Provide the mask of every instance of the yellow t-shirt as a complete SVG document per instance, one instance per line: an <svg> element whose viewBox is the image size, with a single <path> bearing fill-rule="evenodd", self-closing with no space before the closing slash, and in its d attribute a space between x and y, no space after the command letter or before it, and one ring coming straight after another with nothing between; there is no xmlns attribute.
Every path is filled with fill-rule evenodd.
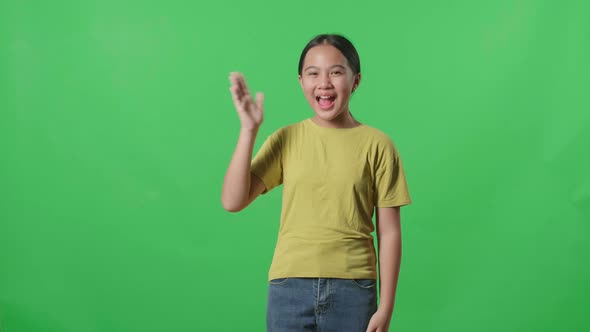
<svg viewBox="0 0 590 332"><path fill-rule="evenodd" d="M411 203L402 163L393 141L383 132L364 124L353 128L329 128L320 126L309 118L278 129L267 138L251 162L251 172L260 178L266 186L264 194L283 183L282 208L278 238L269 274L269 280L287 277L363 278L376 278L376 257L372 233L374 229L372 218L376 207L390 207L406 205Z"/></svg>

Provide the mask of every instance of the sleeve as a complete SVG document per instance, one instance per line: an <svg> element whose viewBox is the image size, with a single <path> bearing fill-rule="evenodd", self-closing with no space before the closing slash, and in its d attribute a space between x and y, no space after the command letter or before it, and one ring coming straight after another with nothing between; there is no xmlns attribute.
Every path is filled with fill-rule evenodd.
<svg viewBox="0 0 590 332"><path fill-rule="evenodd" d="M282 147L283 145L281 131L279 130L268 136L251 162L251 172L262 180L266 189L260 194L265 194L282 183L283 178L282 155Z"/></svg>
<svg viewBox="0 0 590 332"><path fill-rule="evenodd" d="M401 159L393 142L389 139L382 149L376 165L374 191L375 195L374 200L376 207L393 207L411 204L411 199Z"/></svg>

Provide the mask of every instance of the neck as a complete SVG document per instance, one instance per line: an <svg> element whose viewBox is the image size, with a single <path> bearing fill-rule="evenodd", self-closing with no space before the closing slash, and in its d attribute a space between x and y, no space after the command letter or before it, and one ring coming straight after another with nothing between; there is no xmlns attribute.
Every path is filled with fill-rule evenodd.
<svg viewBox="0 0 590 332"><path fill-rule="evenodd" d="M319 125L324 127L337 128L351 128L357 126L361 124L352 116L349 109L341 114L337 117L331 120L324 120L315 115L311 120Z"/></svg>

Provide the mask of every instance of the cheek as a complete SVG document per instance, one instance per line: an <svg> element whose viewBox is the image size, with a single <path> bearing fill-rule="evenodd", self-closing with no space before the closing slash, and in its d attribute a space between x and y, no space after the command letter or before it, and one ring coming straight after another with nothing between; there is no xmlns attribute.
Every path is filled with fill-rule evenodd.
<svg viewBox="0 0 590 332"><path fill-rule="evenodd" d="M353 83L353 82L345 78L343 78L336 81L334 81L334 83L338 88L338 89L343 91L347 91L350 89L352 89Z"/></svg>
<svg viewBox="0 0 590 332"><path fill-rule="evenodd" d="M303 91L307 93L308 92L310 88L309 83L308 85L305 81L300 84L300 85Z"/></svg>
<svg viewBox="0 0 590 332"><path fill-rule="evenodd" d="M315 99L314 95L312 90L307 89L303 91L305 92L304 93L305 97L310 103L314 101Z"/></svg>

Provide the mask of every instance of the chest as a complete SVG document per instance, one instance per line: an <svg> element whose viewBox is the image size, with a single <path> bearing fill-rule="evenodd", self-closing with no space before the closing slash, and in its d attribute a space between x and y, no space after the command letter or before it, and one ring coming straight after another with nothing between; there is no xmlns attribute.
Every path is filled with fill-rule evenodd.
<svg viewBox="0 0 590 332"><path fill-rule="evenodd" d="M371 153L361 145L353 142L332 142L318 141L313 144L299 145L291 150L283 159L283 182L285 186L296 186L300 188L305 188L307 192L319 191L324 193L336 195L350 191L369 193L373 187L374 175Z"/></svg>

